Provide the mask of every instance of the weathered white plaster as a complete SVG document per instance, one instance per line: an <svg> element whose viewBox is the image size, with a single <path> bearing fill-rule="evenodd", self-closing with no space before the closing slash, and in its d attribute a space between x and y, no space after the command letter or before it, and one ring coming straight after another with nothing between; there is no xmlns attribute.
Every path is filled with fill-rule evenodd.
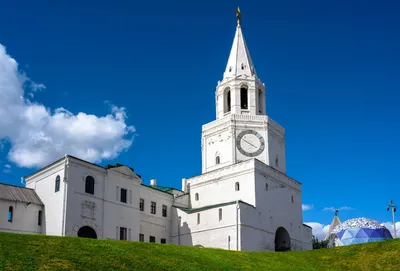
<svg viewBox="0 0 400 271"><path fill-rule="evenodd" d="M29 204L21 202L12 201L0 199L0 231L8 232L27 233L39 234L42 233L43 219L43 206L35 204ZM12 221L8 221L8 214L10 205L13 208ZM38 225L38 221L39 211L42 211L42 225Z"/></svg>

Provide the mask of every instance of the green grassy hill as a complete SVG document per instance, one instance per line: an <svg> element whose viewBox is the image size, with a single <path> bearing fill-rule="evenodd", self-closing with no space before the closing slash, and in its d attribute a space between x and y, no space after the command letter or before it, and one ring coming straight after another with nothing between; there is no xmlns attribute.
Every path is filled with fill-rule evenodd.
<svg viewBox="0 0 400 271"><path fill-rule="evenodd" d="M105 270L109 271L114 270L224 270L308 270L400 270L400 240L394 240L330 249L323 249L307 251L279 253L273 252L242 252L190 247L111 240L96 240L73 237L54 237L38 235L28 235L4 233L0 233L0 270L20 270L24 271L35 270Z"/></svg>

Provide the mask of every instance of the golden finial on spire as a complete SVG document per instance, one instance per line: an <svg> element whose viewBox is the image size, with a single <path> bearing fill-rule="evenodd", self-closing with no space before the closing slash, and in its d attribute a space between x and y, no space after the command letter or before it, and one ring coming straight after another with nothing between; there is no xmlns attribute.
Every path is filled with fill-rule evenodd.
<svg viewBox="0 0 400 271"><path fill-rule="evenodd" d="M241 23L241 14L239 6L236 10L236 16L238 19L237 24L240 25Z"/></svg>

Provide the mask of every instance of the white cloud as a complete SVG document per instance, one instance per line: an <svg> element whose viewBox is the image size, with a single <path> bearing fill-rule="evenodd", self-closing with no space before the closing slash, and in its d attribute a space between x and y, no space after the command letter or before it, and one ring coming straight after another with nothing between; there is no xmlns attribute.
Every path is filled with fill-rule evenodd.
<svg viewBox="0 0 400 271"><path fill-rule="evenodd" d="M305 224L311 227L312 229L312 234L318 238L319 240L323 240L325 237L329 229L329 226L331 225L324 225L320 223L316 222L306 222L303 224Z"/></svg>
<svg viewBox="0 0 400 271"><path fill-rule="evenodd" d="M333 207L326 207L322 210L325 211L331 211L335 212L333 211L337 210L341 211L346 210L356 210L353 208L348 206L345 206L337 208Z"/></svg>
<svg viewBox="0 0 400 271"><path fill-rule="evenodd" d="M381 225L385 226L391 233L393 238L394 238L394 227L392 222L383 222L385 223L381 223ZM396 228L396 238L400 238L400 222L396 222L395 224Z"/></svg>
<svg viewBox="0 0 400 271"><path fill-rule="evenodd" d="M99 162L104 159L112 159L118 156L122 151L126 151L131 146L133 139L134 127L126 124L127 117L124 108L110 105L111 112L105 116L96 116L81 112L74 114L63 108L57 108L53 110L37 102L27 99L26 96L33 97L32 92L45 89L45 85L35 83L22 72L18 71L18 63L6 53L5 47L0 44L0 142L5 139L10 142L11 148L8 154L8 159L21 167L42 167L67 153L92 162Z"/></svg>
<svg viewBox="0 0 400 271"><path fill-rule="evenodd" d="M7 164L5 164L4 167L3 172L6 173L11 173L12 172L11 169L11 165Z"/></svg>
<svg viewBox="0 0 400 271"><path fill-rule="evenodd" d="M302 204L302 209L303 211L307 211L313 209L313 205L311 204Z"/></svg>

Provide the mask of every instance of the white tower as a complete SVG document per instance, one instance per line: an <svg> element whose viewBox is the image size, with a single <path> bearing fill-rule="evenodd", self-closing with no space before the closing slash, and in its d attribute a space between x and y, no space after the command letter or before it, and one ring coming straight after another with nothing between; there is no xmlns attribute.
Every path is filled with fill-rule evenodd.
<svg viewBox="0 0 400 271"><path fill-rule="evenodd" d="M284 134L284 129L279 125L266 116L266 103L265 86L258 77L241 29L240 11L238 17L238 22L232 46L222 81L218 82L216 89L216 120L202 127L202 173L246 160L255 158L286 174Z"/></svg>

